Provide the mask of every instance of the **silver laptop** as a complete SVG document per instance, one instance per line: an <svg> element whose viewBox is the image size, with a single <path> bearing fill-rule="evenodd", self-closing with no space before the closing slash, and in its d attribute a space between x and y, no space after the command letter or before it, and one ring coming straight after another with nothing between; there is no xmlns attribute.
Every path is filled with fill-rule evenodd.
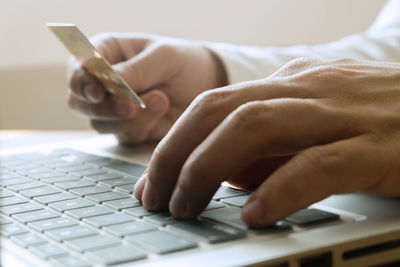
<svg viewBox="0 0 400 267"><path fill-rule="evenodd" d="M113 137L105 135L67 142L5 150L1 151L0 164L0 222L2 266L194 266L297 266L383 266L400 266L400 199L386 199L357 194L334 196L293 214L272 226L264 229L249 229L240 219L241 208L249 197L249 193L222 185L206 209L196 220L188 221L174 219L168 212L147 212L132 195L133 186L144 169L154 146L144 145L129 149L118 147Z"/></svg>

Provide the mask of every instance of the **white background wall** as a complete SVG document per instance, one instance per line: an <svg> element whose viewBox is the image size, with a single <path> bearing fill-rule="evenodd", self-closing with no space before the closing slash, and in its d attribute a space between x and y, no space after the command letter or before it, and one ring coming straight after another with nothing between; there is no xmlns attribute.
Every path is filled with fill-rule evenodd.
<svg viewBox="0 0 400 267"><path fill-rule="evenodd" d="M10 129L87 129L86 120L79 119L66 107L65 100L66 83L64 63L68 56L65 50L44 26L46 21L77 23L88 36L103 31L140 31L192 39L198 39L256 45L276 45L309 44L330 41L367 28L386 0L221 0L203 0L199 1L179 0L68 0L0 0L0 127Z"/></svg>

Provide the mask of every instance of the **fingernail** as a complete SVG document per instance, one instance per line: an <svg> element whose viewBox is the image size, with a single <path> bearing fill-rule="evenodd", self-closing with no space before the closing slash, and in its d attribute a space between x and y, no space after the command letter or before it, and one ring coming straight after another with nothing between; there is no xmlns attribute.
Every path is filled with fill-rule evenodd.
<svg viewBox="0 0 400 267"><path fill-rule="evenodd" d="M130 108L129 103L126 103L122 101L116 101L114 104L113 108L115 113L118 115L123 116L127 116L129 115L131 111Z"/></svg>
<svg viewBox="0 0 400 267"><path fill-rule="evenodd" d="M263 223L262 220L264 212L263 207L260 201L257 197L253 197L243 208L242 211L243 217L246 218L246 222L259 225Z"/></svg>
<svg viewBox="0 0 400 267"><path fill-rule="evenodd" d="M99 100L96 96L95 93L96 93L93 87L93 85L89 84L85 86L83 90L85 96L90 102L94 102L95 103L99 102Z"/></svg>
<svg viewBox="0 0 400 267"><path fill-rule="evenodd" d="M164 111L165 107L165 101L159 96L155 96L151 97L149 101L148 101L146 105L151 111L156 112L160 112Z"/></svg>
<svg viewBox="0 0 400 267"><path fill-rule="evenodd" d="M159 207L158 195L156 193L153 186L152 186L150 180L149 182L148 178L144 188L142 196L142 201L146 209L151 210L157 210Z"/></svg>
<svg viewBox="0 0 400 267"><path fill-rule="evenodd" d="M171 198L170 204L169 207L171 212L175 217L182 218L186 218L189 216L187 208L188 206L188 200L186 196L179 187L180 186L177 186Z"/></svg>
<svg viewBox="0 0 400 267"><path fill-rule="evenodd" d="M147 173L148 172L144 173L136 183L134 186L134 194L136 198L140 201L141 201L142 197L143 191L147 177Z"/></svg>

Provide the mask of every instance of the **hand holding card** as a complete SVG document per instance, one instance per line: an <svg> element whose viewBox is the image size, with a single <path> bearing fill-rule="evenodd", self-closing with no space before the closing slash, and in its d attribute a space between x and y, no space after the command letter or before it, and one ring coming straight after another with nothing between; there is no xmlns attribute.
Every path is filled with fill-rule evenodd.
<svg viewBox="0 0 400 267"><path fill-rule="evenodd" d="M143 101L139 97L121 77L114 71L112 67L96 49L87 38L74 24L58 23L47 23L48 28L53 32L69 51L72 55L82 62L83 66L87 69L87 71L97 78L103 85L108 92L115 95L132 102L142 108L146 107Z"/></svg>

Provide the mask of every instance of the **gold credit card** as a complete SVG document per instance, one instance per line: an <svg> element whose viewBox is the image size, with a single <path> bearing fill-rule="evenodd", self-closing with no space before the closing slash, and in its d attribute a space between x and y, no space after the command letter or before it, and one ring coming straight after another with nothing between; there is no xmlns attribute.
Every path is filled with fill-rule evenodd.
<svg viewBox="0 0 400 267"><path fill-rule="evenodd" d="M46 23L47 26L58 38L74 57L81 62L86 69L101 82L107 91L117 96L132 102L137 105L143 108L146 107L144 103L139 97L122 78L121 76L116 73L112 67L90 42L86 36L73 24L61 23Z"/></svg>

